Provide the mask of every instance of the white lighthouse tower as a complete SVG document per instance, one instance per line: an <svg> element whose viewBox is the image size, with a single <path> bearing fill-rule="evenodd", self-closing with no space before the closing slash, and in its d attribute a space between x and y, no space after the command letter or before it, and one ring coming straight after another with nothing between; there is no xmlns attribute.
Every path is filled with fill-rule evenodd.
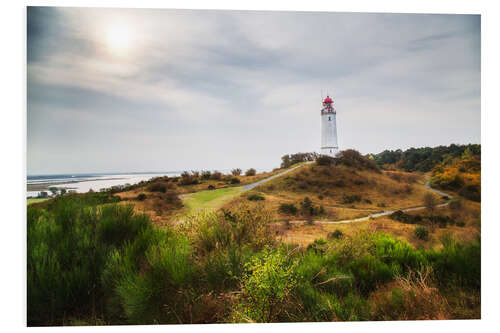
<svg viewBox="0 0 500 333"><path fill-rule="evenodd" d="M332 105L333 101L328 95L322 103L323 107L321 111L321 130L322 134L321 143L321 149L320 153L323 155L327 155L333 157L338 153L337 129L336 124L336 110Z"/></svg>

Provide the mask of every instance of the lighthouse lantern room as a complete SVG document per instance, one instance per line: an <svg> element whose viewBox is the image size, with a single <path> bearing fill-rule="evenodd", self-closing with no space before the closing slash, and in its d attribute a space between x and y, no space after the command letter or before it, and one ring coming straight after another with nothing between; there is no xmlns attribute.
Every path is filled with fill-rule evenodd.
<svg viewBox="0 0 500 333"><path fill-rule="evenodd" d="M337 131L336 122L336 111L332 104L333 104L333 100L328 96L322 102L323 107L321 110L321 130L322 134L321 141L321 155L327 155L333 157L338 153Z"/></svg>

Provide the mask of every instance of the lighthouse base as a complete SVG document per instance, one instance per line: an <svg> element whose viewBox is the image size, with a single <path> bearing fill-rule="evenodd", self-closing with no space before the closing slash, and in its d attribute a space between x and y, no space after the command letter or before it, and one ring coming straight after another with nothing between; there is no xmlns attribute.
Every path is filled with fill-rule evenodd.
<svg viewBox="0 0 500 333"><path fill-rule="evenodd" d="M335 157L339 151L338 147L322 147L320 153L322 155L330 156L331 157Z"/></svg>

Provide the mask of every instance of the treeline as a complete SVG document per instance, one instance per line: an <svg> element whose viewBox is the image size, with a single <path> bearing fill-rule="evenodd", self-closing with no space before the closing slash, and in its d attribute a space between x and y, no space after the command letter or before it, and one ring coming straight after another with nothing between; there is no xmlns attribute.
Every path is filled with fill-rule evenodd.
<svg viewBox="0 0 500 333"><path fill-rule="evenodd" d="M480 158L481 152L481 144L476 144L460 145L452 144L447 146L416 148L411 148L404 151L400 149L396 150L386 150L378 154L372 154L374 161L382 168L390 166L410 172L416 171L425 172L429 172L438 164L449 159L461 157L468 148L472 154Z"/></svg>
<svg viewBox="0 0 500 333"><path fill-rule="evenodd" d="M27 318L29 326L43 325L209 323L222 322L272 322L373 320L478 318L481 264L479 239L467 244L446 237L440 250L415 249L407 243L377 232L362 233L354 237L343 236L339 231L327 240L317 240L307 248L283 244L276 240L272 231L273 215L261 207L251 209L247 206L190 216L182 223L174 227L154 227L147 215L134 213L132 206L113 203L116 199L109 193L96 193L62 197L43 207L29 206L27 212Z"/></svg>
<svg viewBox="0 0 500 333"><path fill-rule="evenodd" d="M301 153L289 154L282 156L281 160L282 160L280 167L283 168L287 168L297 163L312 161L314 161L320 156L318 153L314 152L309 152L311 153Z"/></svg>

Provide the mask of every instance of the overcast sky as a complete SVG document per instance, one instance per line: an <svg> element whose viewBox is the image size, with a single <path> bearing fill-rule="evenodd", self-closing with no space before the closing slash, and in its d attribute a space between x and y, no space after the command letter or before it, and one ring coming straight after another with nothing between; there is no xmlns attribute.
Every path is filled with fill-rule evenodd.
<svg viewBox="0 0 500 333"><path fill-rule="evenodd" d="M148 171L243 168L268 169L279 166L281 156L287 153L319 151L321 94L328 90L336 102L339 149L354 148L363 153L376 153L388 149L444 145L452 143L480 143L480 17L476 15L367 14L350 13L171 10L50 8L30 7L28 11L27 124L27 174Z"/></svg>

